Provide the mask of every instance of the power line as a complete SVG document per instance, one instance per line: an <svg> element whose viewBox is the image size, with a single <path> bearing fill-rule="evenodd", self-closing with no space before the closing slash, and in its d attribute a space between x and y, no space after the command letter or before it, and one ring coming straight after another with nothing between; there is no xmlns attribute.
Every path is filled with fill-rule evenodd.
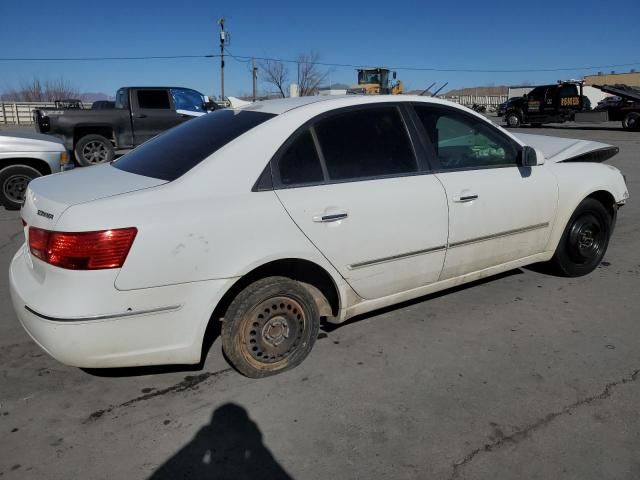
<svg viewBox="0 0 640 480"><path fill-rule="evenodd" d="M218 57L221 55L211 54L207 54L205 55L180 55L158 56L140 56L118 57L46 57L48 58L40 57L21 57L23 58L0 57L0 61L100 61L123 60L141 60L164 59L202 58L213 58Z"/></svg>
<svg viewBox="0 0 640 480"><path fill-rule="evenodd" d="M390 70L409 71L419 71L453 73L525 73L548 72L579 71L640 66L640 61L629 63L564 67L517 69L480 69L425 67L421 66L387 66ZM39 62L44 61L102 61L135 60L174 59L199 58L219 58L221 54L205 54L203 55L184 55L150 56L104 57L0 57L0 62L25 61ZM225 47L225 52L237 61L247 64L253 59L260 61L269 61L300 64L300 60L284 58L265 57L242 55L232 55ZM370 67L371 65L363 64L322 62L316 61L311 63L319 66L356 69Z"/></svg>

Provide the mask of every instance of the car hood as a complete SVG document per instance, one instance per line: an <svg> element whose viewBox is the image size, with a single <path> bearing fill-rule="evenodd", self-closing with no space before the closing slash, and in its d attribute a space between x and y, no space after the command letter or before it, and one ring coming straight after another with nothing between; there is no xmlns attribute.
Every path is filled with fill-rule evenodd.
<svg viewBox="0 0 640 480"><path fill-rule="evenodd" d="M31 132L4 132L0 134L0 152L48 152L65 151L62 141L52 136Z"/></svg>
<svg viewBox="0 0 640 480"><path fill-rule="evenodd" d="M539 150L544 154L546 161L557 163L571 161L602 162L616 155L619 151L618 147L612 146L604 143L586 140L563 138L549 136L517 133L512 134L524 144Z"/></svg>
<svg viewBox="0 0 640 480"><path fill-rule="evenodd" d="M167 183L167 181L126 172L107 164L98 166L79 168L63 173L37 178L30 182L27 190L25 203L22 209L22 218L28 225L52 229L64 211L74 205L154 187Z"/></svg>

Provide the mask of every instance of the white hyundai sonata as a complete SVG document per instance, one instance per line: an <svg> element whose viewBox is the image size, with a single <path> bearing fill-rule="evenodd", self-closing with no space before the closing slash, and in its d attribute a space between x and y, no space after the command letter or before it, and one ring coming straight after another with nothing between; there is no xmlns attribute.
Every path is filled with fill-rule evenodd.
<svg viewBox="0 0 640 480"><path fill-rule="evenodd" d="M596 142L512 134L466 108L440 100L411 96L347 96L282 99L214 112L166 132L110 164L31 181L22 213L26 242L13 259L10 269L11 297L21 324L37 343L60 362L81 367L111 367L200 362L206 327L221 320L222 349L233 366L248 377L261 377L293 368L308 355L316 339L321 319L337 323L369 311L528 264L548 261L561 274L574 277L592 272L605 253L619 207L629 197L623 177L615 167L599 163L618 153L617 148Z"/></svg>

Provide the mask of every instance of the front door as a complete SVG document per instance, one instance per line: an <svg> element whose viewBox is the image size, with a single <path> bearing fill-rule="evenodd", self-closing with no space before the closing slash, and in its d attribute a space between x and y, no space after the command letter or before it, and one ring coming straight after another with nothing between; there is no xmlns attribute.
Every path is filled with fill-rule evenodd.
<svg viewBox="0 0 640 480"><path fill-rule="evenodd" d="M437 176L446 190L449 209L449 228L448 249L441 279L447 279L543 252L549 236L557 199L557 188L555 179L545 166L519 167L517 163L519 146L495 127L476 117L445 108L416 106L415 110L423 125L438 165Z"/></svg>
<svg viewBox="0 0 640 480"><path fill-rule="evenodd" d="M361 297L368 299L378 298L419 287L438 280L444 261L448 226L446 197L442 186L434 175L421 172L400 109L393 105L377 105L333 113L303 129L293 136L273 164L277 195L296 224Z"/></svg>
<svg viewBox="0 0 640 480"><path fill-rule="evenodd" d="M174 108L167 89L137 89L132 96L132 120L134 136L134 145L136 146L173 127L182 121L181 115L176 112Z"/></svg>

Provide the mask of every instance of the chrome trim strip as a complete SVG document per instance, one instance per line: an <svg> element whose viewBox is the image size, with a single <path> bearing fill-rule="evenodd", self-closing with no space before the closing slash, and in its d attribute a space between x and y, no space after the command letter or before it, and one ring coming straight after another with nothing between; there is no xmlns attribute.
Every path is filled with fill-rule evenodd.
<svg viewBox="0 0 640 480"><path fill-rule="evenodd" d="M25 305L25 309L31 313L46 320L62 322L77 322L112 319L135 316L140 315L174 311L180 309L182 305L175 305L155 308L151 309L134 311L126 311L121 313L100 315L86 317L68 318L64 318L54 317L42 314Z"/></svg>
<svg viewBox="0 0 640 480"><path fill-rule="evenodd" d="M505 231L494 234L474 238L467 240L451 243L448 246L448 248L453 248L467 245L481 242L497 238L514 235L548 227L550 223L547 222L517 229Z"/></svg>
<svg viewBox="0 0 640 480"><path fill-rule="evenodd" d="M368 261L352 264L347 267L352 270L375 265L401 259L417 256L429 253L433 253L446 250L446 245L441 245L443 246L439 246L421 250L396 255Z"/></svg>

